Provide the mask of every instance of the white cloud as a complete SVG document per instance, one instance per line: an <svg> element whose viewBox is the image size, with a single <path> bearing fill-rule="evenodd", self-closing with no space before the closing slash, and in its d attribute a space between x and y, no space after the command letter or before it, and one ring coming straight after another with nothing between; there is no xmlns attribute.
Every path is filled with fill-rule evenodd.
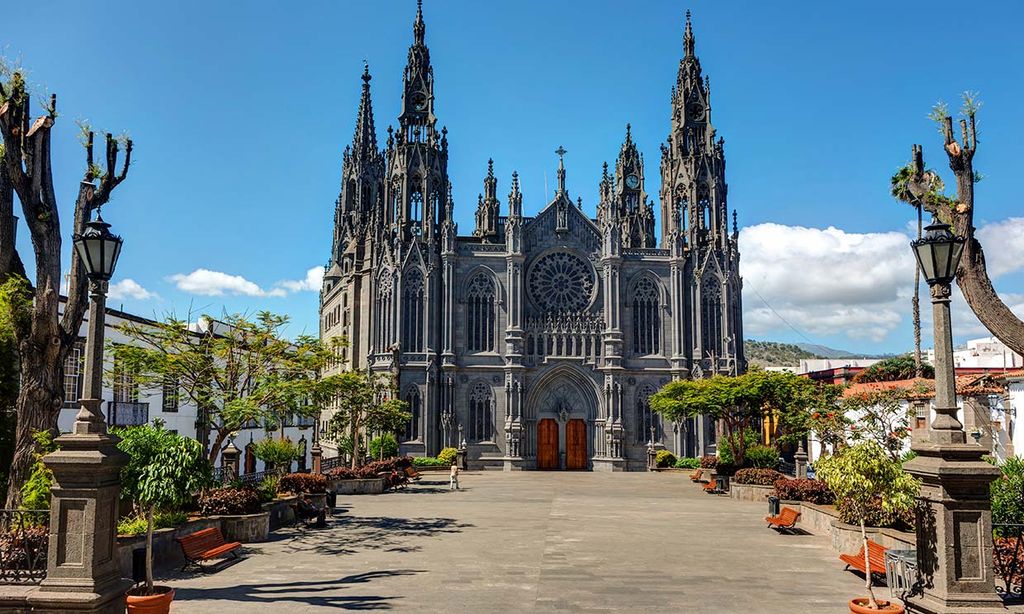
<svg viewBox="0 0 1024 614"><path fill-rule="evenodd" d="M323 285L324 268L320 265L307 270L305 278L300 280L287 280L279 282L277 286L290 292L311 291L319 291Z"/></svg>
<svg viewBox="0 0 1024 614"><path fill-rule="evenodd" d="M194 294L210 296L221 296L225 294L264 297L279 297L284 296L288 293L282 288L275 288L268 291L264 290L257 284L241 276L200 268L188 274L180 274L171 275L168 279L176 284L177 288L182 291Z"/></svg>
<svg viewBox="0 0 1024 614"><path fill-rule="evenodd" d="M1014 217L999 222L989 223L979 228L974 235L981 244L986 258L986 264L990 277L995 278L1010 273L1024 269L1024 217Z"/></svg>
<svg viewBox="0 0 1024 614"><path fill-rule="evenodd" d="M137 282L130 278L125 279L109 286L108 297L115 300L129 298L139 300L146 300L157 297L155 293L146 289Z"/></svg>

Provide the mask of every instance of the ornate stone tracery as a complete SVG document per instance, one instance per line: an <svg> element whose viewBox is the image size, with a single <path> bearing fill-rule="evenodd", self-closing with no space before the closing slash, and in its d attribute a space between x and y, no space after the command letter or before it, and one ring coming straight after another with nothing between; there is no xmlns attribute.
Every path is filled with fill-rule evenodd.
<svg viewBox="0 0 1024 614"><path fill-rule="evenodd" d="M592 267L583 259L570 252L558 251L543 256L531 267L528 277L528 284L531 296L535 304L545 312L558 313L569 313L582 311L589 307L593 299L596 277Z"/></svg>

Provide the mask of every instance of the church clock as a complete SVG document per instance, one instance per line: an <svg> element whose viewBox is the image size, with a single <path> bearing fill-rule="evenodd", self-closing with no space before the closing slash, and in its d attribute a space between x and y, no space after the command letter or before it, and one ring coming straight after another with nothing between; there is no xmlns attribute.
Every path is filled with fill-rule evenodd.
<svg viewBox="0 0 1024 614"><path fill-rule="evenodd" d="M637 189L639 185L639 179L637 175L632 173L627 176L625 180L626 186L630 189Z"/></svg>

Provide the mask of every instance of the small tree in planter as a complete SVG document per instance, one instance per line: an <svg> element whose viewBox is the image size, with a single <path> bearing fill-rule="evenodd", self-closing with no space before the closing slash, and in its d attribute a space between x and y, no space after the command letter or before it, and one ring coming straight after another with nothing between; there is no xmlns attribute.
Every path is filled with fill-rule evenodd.
<svg viewBox="0 0 1024 614"><path fill-rule="evenodd" d="M136 601L149 602L150 600L169 604L173 597L173 590L166 587L154 587L153 572L153 518L155 510L177 508L192 500L193 495L212 484L212 469L205 457L202 446L198 441L170 432L159 423L112 430L121 440L117 447L128 455L130 461L121 471L122 496L130 499L134 507L145 516L147 525L146 536L146 580L144 585L129 592L129 612Z"/></svg>
<svg viewBox="0 0 1024 614"><path fill-rule="evenodd" d="M277 439L269 437L256 443L254 449L255 456L266 464L269 471L271 467L281 474L290 464L301 456L302 452L297 444L287 438Z"/></svg>
<svg viewBox="0 0 1024 614"><path fill-rule="evenodd" d="M895 514L912 508L919 489L919 482L903 470L899 462L891 458L886 450L876 441L868 440L842 449L835 454L820 459L816 465L818 477L827 484L839 500L847 500L852 511L860 526L864 548L865 568L870 570L865 519L870 512L872 504L880 500L885 511ZM869 595L866 600L868 609L882 609L872 590L871 575L870 571L865 574L865 585ZM903 612L902 607L886 604L888 611ZM858 598L850 601L851 611L856 612L853 605L864 598Z"/></svg>

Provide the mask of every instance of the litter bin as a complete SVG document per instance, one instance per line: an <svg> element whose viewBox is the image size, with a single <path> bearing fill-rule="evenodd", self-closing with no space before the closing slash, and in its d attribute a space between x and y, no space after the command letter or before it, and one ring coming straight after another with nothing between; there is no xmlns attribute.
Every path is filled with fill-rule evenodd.
<svg viewBox="0 0 1024 614"><path fill-rule="evenodd" d="M771 495L767 497L768 503L768 514L772 516L779 515L780 513L780 500L777 496Z"/></svg>
<svg viewBox="0 0 1024 614"><path fill-rule="evenodd" d="M141 583L146 581L146 552L145 548L137 548L132 551L132 578L136 584Z"/></svg>
<svg viewBox="0 0 1024 614"><path fill-rule="evenodd" d="M328 491L326 495L326 504L329 510L334 510L337 506L337 493L333 491Z"/></svg>

